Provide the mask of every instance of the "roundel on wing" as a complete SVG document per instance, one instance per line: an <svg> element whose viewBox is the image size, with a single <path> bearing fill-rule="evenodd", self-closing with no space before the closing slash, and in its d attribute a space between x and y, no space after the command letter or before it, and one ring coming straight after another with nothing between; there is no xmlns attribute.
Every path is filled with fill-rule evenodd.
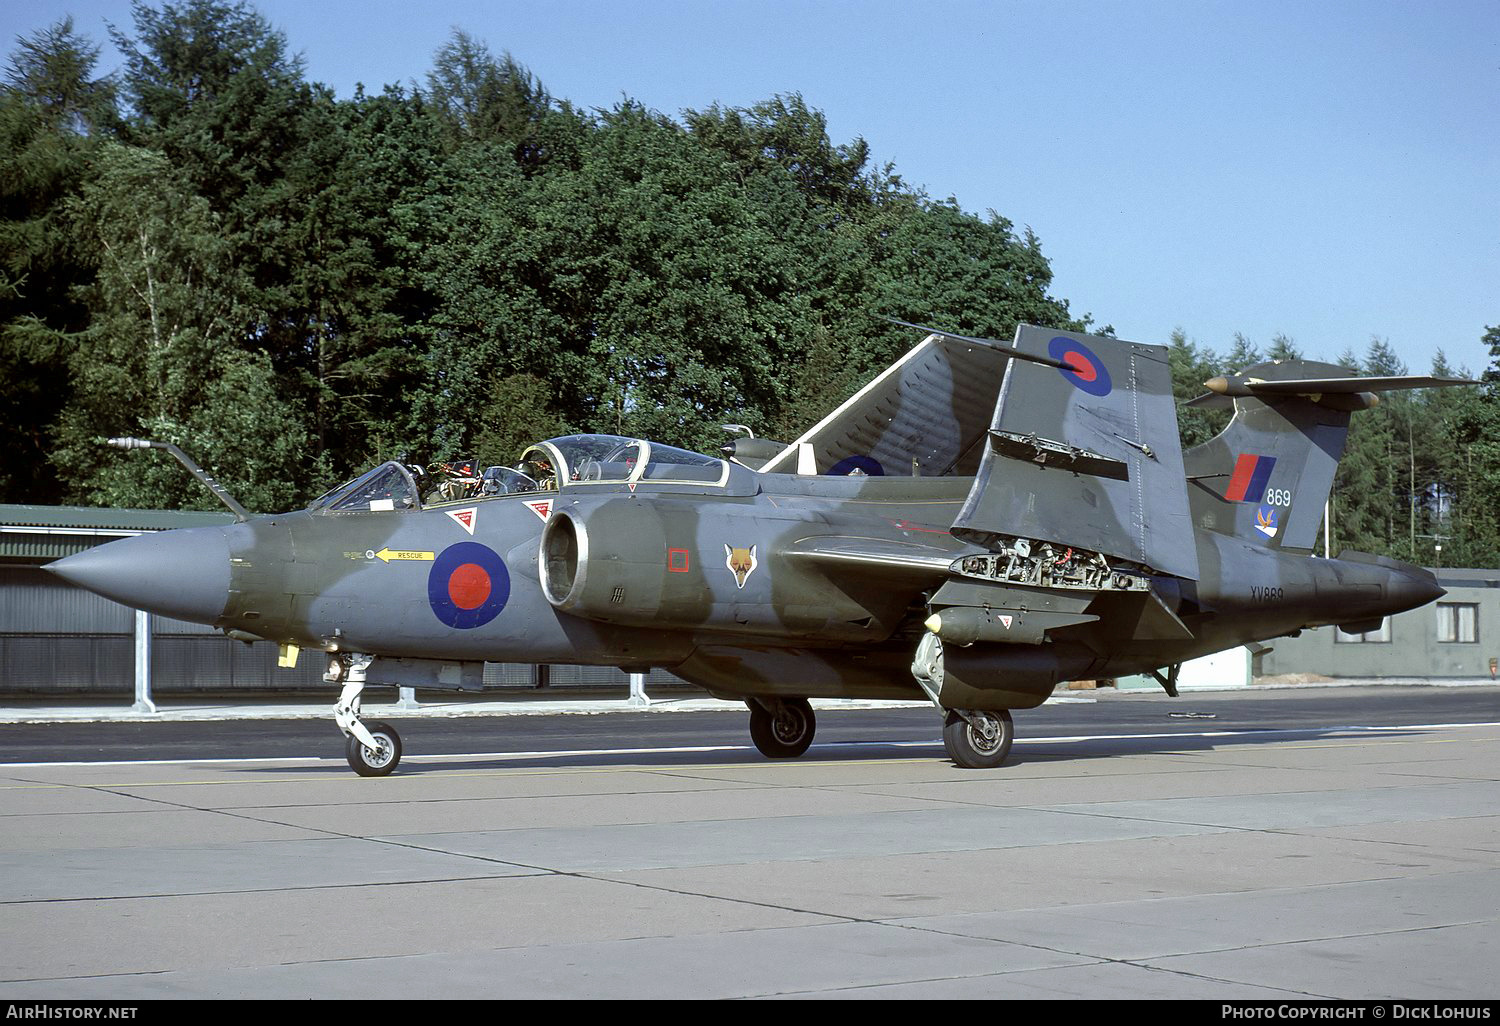
<svg viewBox="0 0 1500 1026"><path fill-rule="evenodd" d="M834 465L825 472L825 476L845 476L849 475L857 470L868 476L884 476L885 472L882 465L870 455L857 454L845 458Z"/></svg>
<svg viewBox="0 0 1500 1026"><path fill-rule="evenodd" d="M1112 391L1112 383L1108 371L1096 354L1081 342L1064 336L1056 336L1049 343L1049 354L1055 359L1068 365L1068 370L1059 369L1059 373L1074 386L1096 397L1103 397Z"/></svg>
<svg viewBox="0 0 1500 1026"><path fill-rule="evenodd" d="M501 557L485 545L475 542L461 542L448 547L438 554L429 573L428 588L429 605L438 619L447 626L459 629L472 629L489 623L502 611L510 595L511 584L508 571Z"/></svg>

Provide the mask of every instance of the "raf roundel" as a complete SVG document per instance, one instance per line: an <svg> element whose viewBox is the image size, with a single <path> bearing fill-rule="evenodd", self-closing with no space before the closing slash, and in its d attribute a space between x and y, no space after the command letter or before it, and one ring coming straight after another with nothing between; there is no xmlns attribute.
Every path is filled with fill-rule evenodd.
<svg viewBox="0 0 1500 1026"><path fill-rule="evenodd" d="M459 629L477 628L491 622L504 608L509 598L511 585L508 571L501 557L485 545L475 542L461 542L444 549L437 557L429 574L428 587L429 604L436 617L447 626Z"/></svg>
<svg viewBox="0 0 1500 1026"><path fill-rule="evenodd" d="M858 472L868 476L884 476L885 472L882 465L870 455L857 454L845 458L837 463L825 472L825 476L846 476Z"/></svg>
<svg viewBox="0 0 1500 1026"><path fill-rule="evenodd" d="M1064 379L1088 394L1098 397L1107 396L1112 390L1112 382L1107 369L1095 353L1079 341L1063 336L1052 338L1048 348L1052 358L1068 365L1069 370L1058 369Z"/></svg>

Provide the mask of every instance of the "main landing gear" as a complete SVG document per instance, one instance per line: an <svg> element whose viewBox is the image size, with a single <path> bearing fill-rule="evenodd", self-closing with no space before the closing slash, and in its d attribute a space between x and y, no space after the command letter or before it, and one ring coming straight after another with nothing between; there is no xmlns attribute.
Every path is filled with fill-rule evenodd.
<svg viewBox="0 0 1500 1026"><path fill-rule="evenodd" d="M757 749L768 758L777 759L794 758L803 754L811 744L816 728L815 716L809 702L803 698L752 698L746 703L750 711L750 735Z"/></svg>
<svg viewBox="0 0 1500 1026"><path fill-rule="evenodd" d="M995 768L1002 764L1008 755L1014 739L1014 726L1010 713L1004 709L997 712L947 710L943 732L944 747L950 759L960 768L981 769Z"/></svg>
<svg viewBox="0 0 1500 1026"><path fill-rule="evenodd" d="M946 754L958 767L972 769L988 769L1000 766L1008 757L1014 738L1014 725L1009 711L945 710L946 715L943 738ZM757 697L746 701L750 714L750 735L757 749L768 758L777 759L795 758L803 754L811 744L816 728L814 712L806 699Z"/></svg>
<svg viewBox="0 0 1500 1026"><path fill-rule="evenodd" d="M368 669L374 656L362 654L341 654L334 657L324 678L331 683L343 683L344 687L334 711L335 721L346 737L346 757L352 769L361 776L373 777L388 775L398 766L403 751L399 735L389 724L373 721L367 724L359 719L360 694L365 686Z"/></svg>

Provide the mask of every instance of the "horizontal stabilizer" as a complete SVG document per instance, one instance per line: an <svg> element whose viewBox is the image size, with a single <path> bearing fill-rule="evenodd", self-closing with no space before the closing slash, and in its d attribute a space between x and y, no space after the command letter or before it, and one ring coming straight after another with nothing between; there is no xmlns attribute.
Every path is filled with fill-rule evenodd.
<svg viewBox="0 0 1500 1026"><path fill-rule="evenodd" d="M1247 375L1215 377L1204 383L1211 393L1229 397L1262 396L1352 394L1371 392L1473 385L1479 382L1466 379L1425 376L1350 376L1269 380Z"/></svg>
<svg viewBox="0 0 1500 1026"><path fill-rule="evenodd" d="M1478 384L1460 378L1408 375L1355 377L1343 366L1307 360L1266 361L1204 383L1210 391L1185 405L1196 408L1233 408L1234 417L1222 433L1183 454L1194 526L1243 539L1262 547L1307 553L1315 545L1352 414L1376 405L1379 392Z"/></svg>

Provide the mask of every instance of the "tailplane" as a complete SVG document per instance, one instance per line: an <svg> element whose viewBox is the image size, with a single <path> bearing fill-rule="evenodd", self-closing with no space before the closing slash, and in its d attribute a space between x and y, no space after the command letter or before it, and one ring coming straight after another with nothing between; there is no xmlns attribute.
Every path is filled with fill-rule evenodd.
<svg viewBox="0 0 1500 1026"><path fill-rule="evenodd" d="M1233 376L1215 378L1206 383L1211 392L1188 405L1209 406L1232 403L1235 415L1226 429L1214 439L1183 453L1192 520L1198 527L1259 542L1265 546L1305 552L1313 550L1324 509L1345 444L1351 413L1377 405L1377 391L1474 384L1467 380L1421 376L1351 377L1345 368L1310 360L1262 363Z"/></svg>

